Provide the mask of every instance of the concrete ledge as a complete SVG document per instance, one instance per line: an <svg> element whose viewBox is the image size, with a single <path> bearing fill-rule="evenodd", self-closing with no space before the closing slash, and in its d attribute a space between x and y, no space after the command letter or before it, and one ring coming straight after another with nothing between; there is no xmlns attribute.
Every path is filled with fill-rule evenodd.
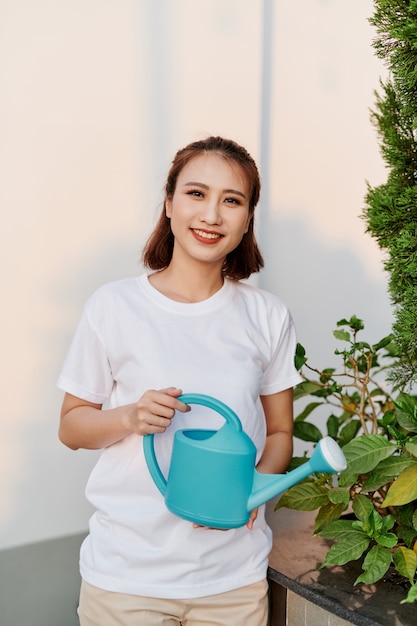
<svg viewBox="0 0 417 626"><path fill-rule="evenodd" d="M0 626L79 626L76 610L78 603L80 581L78 564L80 546L85 535L75 535L17 547L0 551Z"/></svg>

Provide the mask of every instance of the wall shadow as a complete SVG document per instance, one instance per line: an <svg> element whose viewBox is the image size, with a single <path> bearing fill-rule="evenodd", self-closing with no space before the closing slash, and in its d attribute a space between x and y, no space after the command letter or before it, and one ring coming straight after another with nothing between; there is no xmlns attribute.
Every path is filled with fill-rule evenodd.
<svg viewBox="0 0 417 626"><path fill-rule="evenodd" d="M366 259L362 259L347 239L345 245L336 247L331 241L321 238L301 218L283 219L271 217L264 231L262 248L265 252L265 267L260 278L260 286L281 296L291 310L296 324L299 341L305 346L312 363L320 367L326 366L332 362L334 349L341 345L333 337L332 333L340 319L355 315L364 320L365 330L362 334L362 339L374 343L391 332L392 310L387 289L387 280L381 269L381 279L373 279L366 266Z"/></svg>

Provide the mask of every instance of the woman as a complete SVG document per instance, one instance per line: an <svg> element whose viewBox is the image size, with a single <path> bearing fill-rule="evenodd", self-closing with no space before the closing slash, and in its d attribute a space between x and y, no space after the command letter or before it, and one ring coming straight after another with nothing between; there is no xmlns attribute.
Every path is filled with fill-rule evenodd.
<svg viewBox="0 0 417 626"><path fill-rule="evenodd" d="M142 436L154 432L156 453L162 470L167 473L174 431L189 427L219 428L225 420L201 405L189 407L178 398L183 393L204 393L218 398L237 413L245 430L257 447L257 470L266 473L283 473L292 457L292 388L300 380L293 363L296 340L291 316L281 300L241 281L264 266L254 235L253 218L261 187L256 164L244 148L227 139L212 137L191 144L177 153L169 171L162 215L144 250L144 264L151 272L100 287L87 303L58 381L64 392L59 435L62 442L71 448L104 449L87 485L86 495L96 510L90 522L90 532L81 549L80 565L82 578L79 612L81 626L152 624L176 625L263 626L267 623L267 590L266 573L272 533L264 521L264 507L252 512L247 526L225 531L199 527L170 513L150 476L143 455Z"/></svg>

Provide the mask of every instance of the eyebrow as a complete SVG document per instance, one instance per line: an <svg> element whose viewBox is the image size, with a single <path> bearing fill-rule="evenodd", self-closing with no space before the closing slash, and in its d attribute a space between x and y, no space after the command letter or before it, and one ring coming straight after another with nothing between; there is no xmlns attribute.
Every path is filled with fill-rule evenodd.
<svg viewBox="0 0 417 626"><path fill-rule="evenodd" d="M209 190L209 186L203 183L190 181L191 182L184 183L183 187L190 186L198 186L205 189ZM232 193L240 196L246 200L247 200L246 196L243 192L233 189L226 189L222 191L225 193Z"/></svg>

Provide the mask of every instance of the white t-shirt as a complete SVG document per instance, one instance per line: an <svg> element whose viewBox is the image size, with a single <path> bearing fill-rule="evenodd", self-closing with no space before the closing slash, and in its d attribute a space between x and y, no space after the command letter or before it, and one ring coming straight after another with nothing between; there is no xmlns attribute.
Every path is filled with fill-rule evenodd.
<svg viewBox="0 0 417 626"><path fill-rule="evenodd" d="M292 387L301 380L293 364L296 341L292 319L285 305L274 295L243 283L227 280L219 291L201 303L182 303L171 300L156 290L145 274L138 278L131 278L106 285L96 291L86 305L58 381L58 386L69 393L95 403L104 403L110 408L136 402L146 390L177 387L188 393L209 394L231 407L240 418L244 429L256 446L259 460L265 444L266 424L259 396L272 394ZM103 450L87 484L86 495L96 510L90 521L90 533L81 547L80 567L82 577L92 585L111 591L156 597L175 598L198 597L225 592L265 578L271 544L271 532L265 522L263 506L252 530L243 527L226 531L197 529L190 523L170 513L146 466L141 436L134 434ZM155 450L162 472L167 475L174 432L178 429L199 427L216 429L224 424L224 419L206 406L192 405L190 413L176 413L167 432L155 436Z"/></svg>

